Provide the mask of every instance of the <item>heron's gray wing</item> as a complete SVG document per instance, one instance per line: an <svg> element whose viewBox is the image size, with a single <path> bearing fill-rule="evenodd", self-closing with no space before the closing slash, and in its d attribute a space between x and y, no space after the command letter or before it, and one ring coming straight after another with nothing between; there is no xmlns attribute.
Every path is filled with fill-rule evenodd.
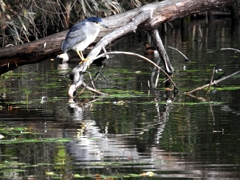
<svg viewBox="0 0 240 180"><path fill-rule="evenodd" d="M86 32L87 25L85 21L82 21L78 23L73 26L72 27L69 31L67 35L67 37L71 37L73 38L77 36L81 36L85 34Z"/></svg>
<svg viewBox="0 0 240 180"><path fill-rule="evenodd" d="M69 31L66 36L66 37L62 44L62 50L65 51L71 49L71 47L72 47L78 43L86 39L86 35L85 34L86 30L83 28L85 24L85 22L81 22L76 24L69 30Z"/></svg>

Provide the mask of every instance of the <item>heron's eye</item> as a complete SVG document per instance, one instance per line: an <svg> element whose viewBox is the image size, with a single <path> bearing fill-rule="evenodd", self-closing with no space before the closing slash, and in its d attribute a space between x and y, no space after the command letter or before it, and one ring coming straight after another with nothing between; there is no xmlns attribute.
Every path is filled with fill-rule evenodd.
<svg viewBox="0 0 240 180"><path fill-rule="evenodd" d="M98 24L98 22L95 23Z"/></svg>

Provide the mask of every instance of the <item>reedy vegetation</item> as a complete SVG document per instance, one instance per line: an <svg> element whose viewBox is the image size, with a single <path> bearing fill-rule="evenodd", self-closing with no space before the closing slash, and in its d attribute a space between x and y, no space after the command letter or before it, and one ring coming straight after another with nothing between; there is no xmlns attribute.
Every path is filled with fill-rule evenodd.
<svg viewBox="0 0 240 180"><path fill-rule="evenodd" d="M117 14L122 12L142 5L151 2L151 0L83 0L17 0L0 0L0 47L11 45L21 44L32 41L69 28L69 26L86 17L95 16L105 17L113 14Z"/></svg>

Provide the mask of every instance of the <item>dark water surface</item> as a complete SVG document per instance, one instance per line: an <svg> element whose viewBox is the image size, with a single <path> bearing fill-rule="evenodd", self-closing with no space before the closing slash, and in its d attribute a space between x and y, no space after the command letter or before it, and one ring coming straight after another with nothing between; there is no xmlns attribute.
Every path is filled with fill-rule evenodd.
<svg viewBox="0 0 240 180"><path fill-rule="evenodd" d="M171 46L177 48L185 54L192 61L187 63L178 52L171 49L167 49L170 58L175 71L173 79L179 88L179 93L175 95L171 94L171 99L167 94L163 83L164 77L161 73L157 91L158 97L149 92L148 83L150 76L152 65L136 57L121 55L111 57L102 72L107 80L100 76L94 85L100 90L111 95L106 97L94 97L90 92L86 91L78 98L78 104L68 104L67 92L71 82L64 76L69 70L78 64L59 64L59 62L47 60L37 64L22 66L13 71L1 75L0 86L1 99L0 104L0 134L5 137L0 140L0 179L143 179L179 179L240 179L240 110L239 106L240 86L240 76L238 75L222 82L207 94L205 90L196 93L194 98L183 93L208 83L212 75L212 68L216 69L215 78L224 73L228 75L239 70L239 54L232 51L219 51L224 47L240 48L239 26L233 26L229 20L216 20L207 26L198 22L193 22L190 27L181 34L180 28L169 29L166 35L161 35L165 46ZM129 36L116 44L111 50L122 50L135 52L143 54L142 45L148 37L143 33ZM99 67L92 65L89 70L93 76ZM200 24L203 31L203 39L201 41L198 30Z"/></svg>

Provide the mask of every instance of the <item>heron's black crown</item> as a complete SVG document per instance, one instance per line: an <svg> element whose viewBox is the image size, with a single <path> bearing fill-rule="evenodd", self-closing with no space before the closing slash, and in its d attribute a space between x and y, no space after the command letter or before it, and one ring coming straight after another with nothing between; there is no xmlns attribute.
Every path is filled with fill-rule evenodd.
<svg viewBox="0 0 240 180"><path fill-rule="evenodd" d="M87 18L86 20L92 22L96 22L101 23L102 21L102 19L98 17L89 17L91 18Z"/></svg>

